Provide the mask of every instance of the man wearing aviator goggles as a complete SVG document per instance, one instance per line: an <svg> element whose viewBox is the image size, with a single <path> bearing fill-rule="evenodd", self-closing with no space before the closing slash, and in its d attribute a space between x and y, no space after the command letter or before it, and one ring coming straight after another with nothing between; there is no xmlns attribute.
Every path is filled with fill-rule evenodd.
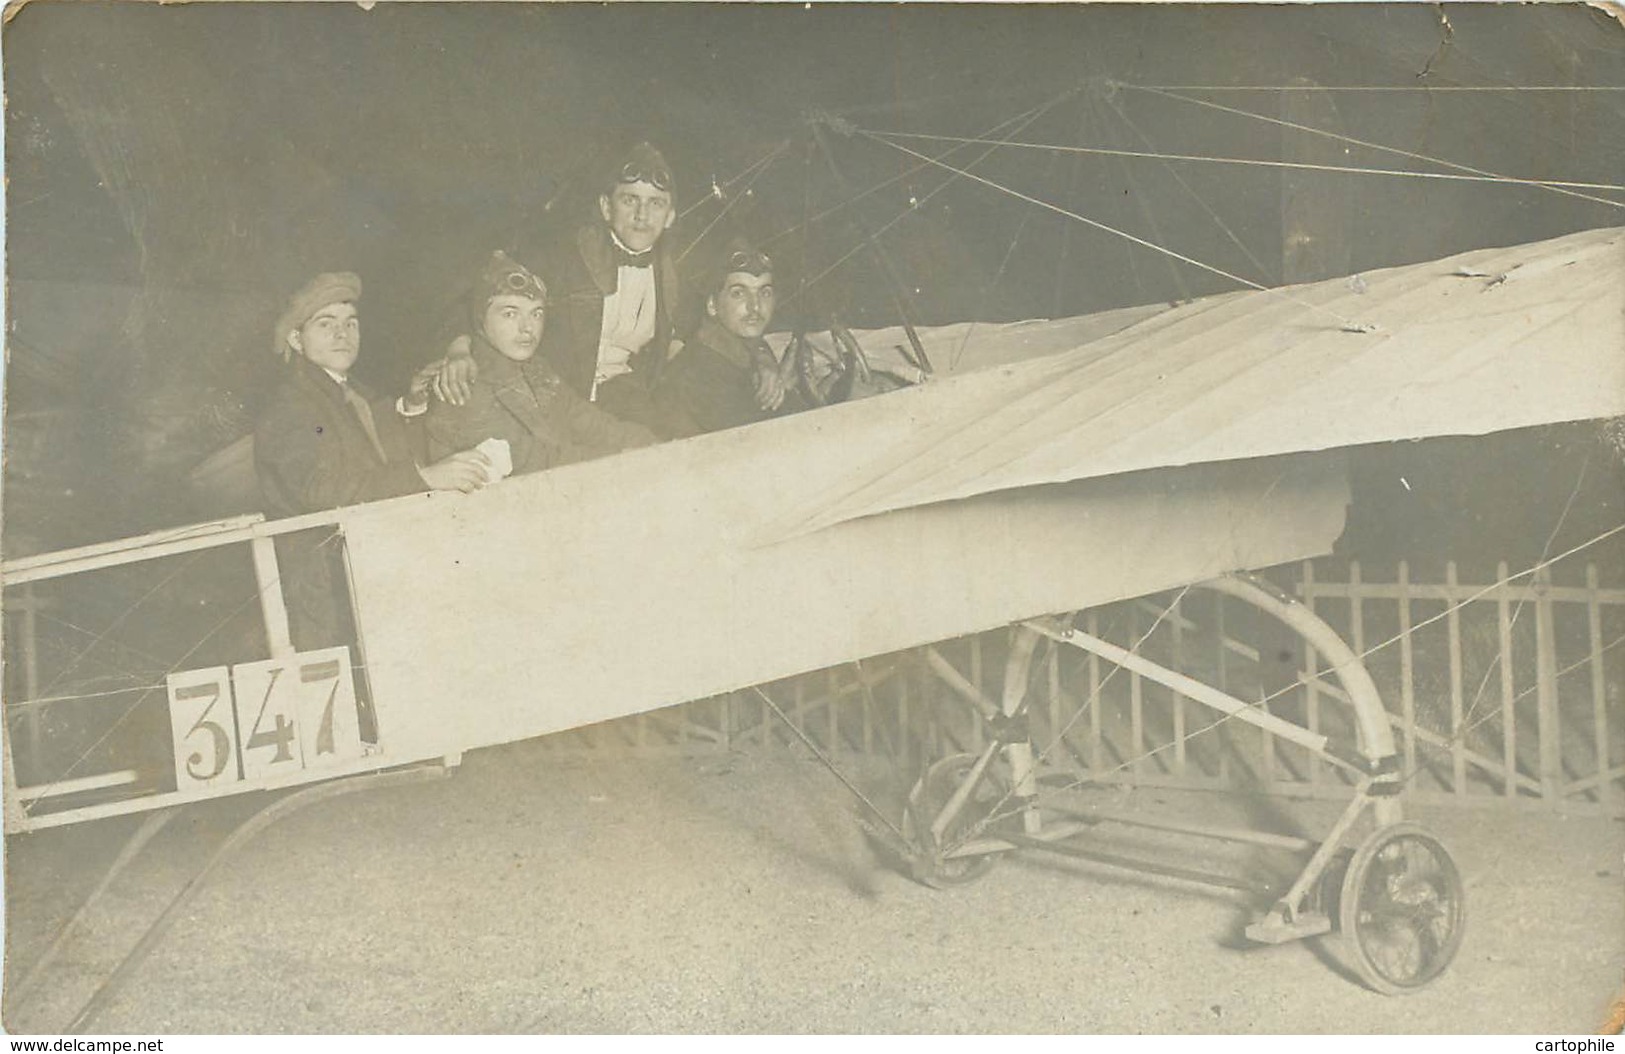
<svg viewBox="0 0 1625 1054"><path fill-rule="evenodd" d="M669 358L682 346L676 335L688 328L677 318L680 290L675 261L664 236L676 219L674 178L663 154L648 143L638 143L612 173L598 198L598 217L576 231L573 240L536 260L551 290L549 322L541 351L567 385L608 413L668 435L673 430L652 395ZM465 400L478 367L467 355L466 341L457 342L436 391L455 405ZM759 365L757 386L762 406L777 406L784 394L771 357Z"/></svg>
<svg viewBox="0 0 1625 1054"><path fill-rule="evenodd" d="M676 218L671 170L660 152L647 143L639 143L613 172L598 199L598 218L578 229L568 243L526 258L544 277L549 290L549 318L541 352L570 389L623 420L657 427L657 415L650 394L654 380L672 349L677 327L671 316L680 296L675 262L662 239ZM437 395L456 406L466 402L479 371L465 336L454 342L436 385Z"/></svg>
<svg viewBox="0 0 1625 1054"><path fill-rule="evenodd" d="M758 396L758 363L770 362L782 387L789 387L763 337L776 308L771 259L738 238L730 243L708 286L704 319L695 334L667 366L657 394L679 436L748 425L779 414L805 408L793 394L771 409L764 408ZM788 360L782 369L788 371L792 364Z"/></svg>
<svg viewBox="0 0 1625 1054"><path fill-rule="evenodd" d="M493 253L475 287L469 303L470 354L478 372L467 399L460 405L437 401L427 412L430 454L472 447L486 452L493 463L492 482L510 470L519 473L537 471L656 442L651 431L608 415L571 390L538 352L549 326L548 291L544 281L501 251Z"/></svg>

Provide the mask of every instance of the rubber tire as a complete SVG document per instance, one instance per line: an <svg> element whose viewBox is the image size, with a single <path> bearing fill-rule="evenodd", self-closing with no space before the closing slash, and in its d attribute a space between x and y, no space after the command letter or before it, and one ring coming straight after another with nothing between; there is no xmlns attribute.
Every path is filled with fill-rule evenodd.
<svg viewBox="0 0 1625 1054"><path fill-rule="evenodd" d="M1339 927L1361 977L1372 990L1389 995L1408 994L1423 989L1443 973L1457 953L1465 932L1464 890L1458 869L1441 841L1418 824L1405 822L1377 829L1353 854L1339 895ZM1387 866L1395 848L1402 844L1420 845L1434 864L1429 875L1411 874L1414 856L1404 856L1403 869L1385 877L1383 894L1392 899L1396 881L1403 883L1408 879L1421 883L1399 891L1416 899L1414 903L1397 905L1410 910L1407 931L1416 942L1419 958L1415 968L1402 976L1374 955L1377 926L1371 912L1369 881L1377 868ZM1420 908L1433 916L1422 928L1414 925ZM1425 951L1424 935L1433 946L1431 953Z"/></svg>
<svg viewBox="0 0 1625 1054"><path fill-rule="evenodd" d="M968 774L976 759L974 754L954 754L934 762L911 789L903 819L903 834L918 851L911 861L913 877L923 884L938 889L968 884L982 878L997 862L1002 853L989 853L971 857L942 858L930 831L930 824ZM1007 794L1010 783L997 771L1002 762L996 760L984 771L982 784L944 834L949 842L955 841L957 834L983 818L988 810Z"/></svg>

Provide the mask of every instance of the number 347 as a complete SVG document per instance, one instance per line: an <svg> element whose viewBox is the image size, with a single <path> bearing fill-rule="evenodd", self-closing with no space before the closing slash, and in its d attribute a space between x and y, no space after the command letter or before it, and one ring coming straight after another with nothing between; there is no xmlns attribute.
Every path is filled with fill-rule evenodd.
<svg viewBox="0 0 1625 1054"><path fill-rule="evenodd" d="M315 768L362 756L348 650L341 647L279 659L173 674L168 684L177 785L180 789L240 780L253 781L304 769Z"/></svg>

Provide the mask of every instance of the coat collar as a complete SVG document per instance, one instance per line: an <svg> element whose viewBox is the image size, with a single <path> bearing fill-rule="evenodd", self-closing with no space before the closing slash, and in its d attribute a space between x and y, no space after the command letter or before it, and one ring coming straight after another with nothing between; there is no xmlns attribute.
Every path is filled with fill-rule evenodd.
<svg viewBox="0 0 1625 1054"><path fill-rule="evenodd" d="M595 287L604 296L614 295L618 287L618 269L616 263L615 247L609 226L600 222L585 225L578 229L576 235L577 248ZM666 231L651 250L654 256L653 265L662 297L675 294L675 268L670 259L667 245L670 232Z"/></svg>
<svg viewBox="0 0 1625 1054"><path fill-rule="evenodd" d="M706 316L696 333L696 339L711 349L731 365L741 369L750 369L754 361L753 354L764 341L746 341L729 332L712 317Z"/></svg>
<svg viewBox="0 0 1625 1054"><path fill-rule="evenodd" d="M541 400L547 387L556 383L534 358L528 363L518 363L501 354L482 336L477 333L472 336L471 353L479 369L481 381L492 385L494 398L532 434L540 436L548 430Z"/></svg>
<svg viewBox="0 0 1625 1054"><path fill-rule="evenodd" d="M290 359L296 381L301 384L318 392L337 405L345 405L344 386L338 382L325 370L301 356ZM370 400L370 394L366 388L356 383L353 377L347 377L346 386Z"/></svg>

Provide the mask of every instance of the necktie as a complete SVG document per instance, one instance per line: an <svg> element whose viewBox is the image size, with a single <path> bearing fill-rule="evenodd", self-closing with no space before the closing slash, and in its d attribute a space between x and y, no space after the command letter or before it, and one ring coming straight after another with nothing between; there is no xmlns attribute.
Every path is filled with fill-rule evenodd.
<svg viewBox="0 0 1625 1054"><path fill-rule="evenodd" d="M652 249L636 254L623 249L618 245L613 246L616 265L638 268L648 268L653 265L654 253Z"/></svg>
<svg viewBox="0 0 1625 1054"><path fill-rule="evenodd" d="M342 387L345 400L353 409L369 439L380 460L388 464L388 459L381 442L371 408L366 399L345 383Z"/></svg>

